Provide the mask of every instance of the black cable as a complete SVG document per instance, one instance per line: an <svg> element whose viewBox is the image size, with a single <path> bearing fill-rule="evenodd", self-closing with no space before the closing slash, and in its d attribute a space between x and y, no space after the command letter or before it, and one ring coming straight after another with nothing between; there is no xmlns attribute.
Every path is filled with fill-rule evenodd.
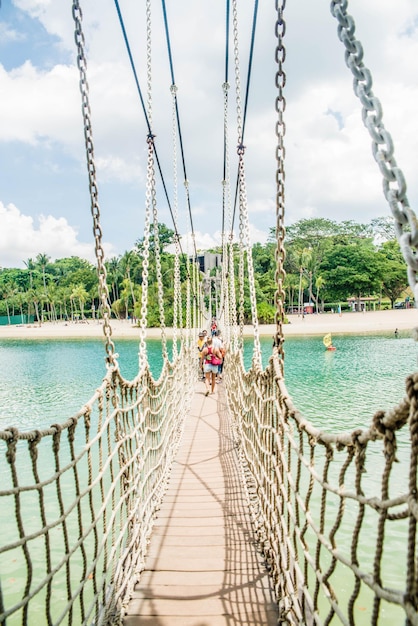
<svg viewBox="0 0 418 626"><path fill-rule="evenodd" d="M169 58L172 86L175 87L175 81L172 56L170 39L167 16L165 0L162 0L162 6L163 12L167 46ZM185 185L188 179L186 169L185 158L179 113L177 96L174 91L174 98L175 108L179 138L182 162L184 179ZM187 199L190 223L194 248L195 258L197 261L197 252L195 243L193 222L189 192L187 192Z"/></svg>
<svg viewBox="0 0 418 626"><path fill-rule="evenodd" d="M125 27L118 0L114 0L120 24L128 55L141 103L148 131L148 138L154 138L147 113L134 62L129 43ZM178 239L181 253L184 254L180 243L180 237L170 202L166 185L156 147L155 142L153 142L155 156L159 173L172 220L175 234Z"/></svg>
<svg viewBox="0 0 418 626"><path fill-rule="evenodd" d="M255 42L255 35L257 19L258 9L258 0L255 0L254 6L252 30L251 39L250 50L247 74L246 93L245 98L241 141L243 145L244 139L244 135L247 113L249 96L249 92L253 59L254 46ZM235 193L234 205L231 228L231 234L232 232L235 219L237 202L238 197L239 183L239 172L237 172L237 179Z"/></svg>
<svg viewBox="0 0 418 626"><path fill-rule="evenodd" d="M148 138L154 139L154 137L146 110L136 70L128 39L123 19L118 0L114 0L122 32L134 77L141 103L148 130ZM181 240L169 198L167 189L161 167L156 146L153 140L154 152L162 184L174 227L174 231L177 239L181 254L185 257L181 244ZM194 289L193 281L186 267L186 272L192 288L193 296L197 299ZM171 54L170 56L170 66L172 69ZM195 247L196 260L197 258L196 248Z"/></svg>

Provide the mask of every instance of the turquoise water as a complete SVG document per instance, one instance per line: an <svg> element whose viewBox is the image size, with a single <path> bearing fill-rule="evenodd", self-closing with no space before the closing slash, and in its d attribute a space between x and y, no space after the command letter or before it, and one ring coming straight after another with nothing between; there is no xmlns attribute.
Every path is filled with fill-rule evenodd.
<svg viewBox="0 0 418 626"><path fill-rule="evenodd" d="M405 377L417 368L417 345L408 334L401 334L399 339L389 333L380 335L344 336L334 338L337 351L325 352L321 337L288 338L285 344L285 372L286 384L296 406L317 428L334 432L350 430L359 427L367 428L375 410L389 408L399 403L405 392ZM0 353L3 365L0 392L0 430L13 425L22 430L47 427L53 423L62 422L77 411L93 394L105 374L105 352L102 340L4 340L0 342ZM115 342L122 374L129 380L136 375L138 367L138 341L126 340ZM405 560L398 557L405 551L405 533L398 536L392 533L388 557L396 565L392 568L392 582L395 587L402 586L405 575L403 564ZM382 461L381 447L376 446L376 453L369 449L374 470L366 477L371 493L378 493L380 482L373 483L374 475L380 476ZM162 362L160 341L148 341L149 362L154 376L159 377ZM407 432L405 428L400 441L398 466L403 474L398 485L405 485L407 468ZM271 338L264 338L262 342L263 361L265 365L271 354ZM399 623L399 615L388 612L381 624ZM248 367L251 361L252 342L247 340L245 346L245 362ZM369 519L371 537L375 517ZM364 606L370 605L370 599L364 598ZM339 590L343 591L343 581L339 580Z"/></svg>
<svg viewBox="0 0 418 626"><path fill-rule="evenodd" d="M350 430L357 427L367 427L374 411L395 406L404 397L406 376L416 370L417 361L417 345L408 333L396 338L390 333L383 335L343 336L335 338L336 352L325 352L321 337L288 338L285 343L285 375L286 385L297 408L318 427L333 431ZM3 364L0 391L0 430L13 425L22 430L47 427L51 424L64 421L82 406L100 384L105 373L105 353L102 340L37 340L33 341L11 340L0 341L0 357ZM130 340L120 340L116 344L122 374L129 379L136 375L138 367L138 342ZM149 363L154 376L158 377L162 363L160 341L151 339L148 343ZM271 354L271 338L262 338L263 363L267 362ZM245 346L245 362L248 367L251 360L251 341L247 340Z"/></svg>

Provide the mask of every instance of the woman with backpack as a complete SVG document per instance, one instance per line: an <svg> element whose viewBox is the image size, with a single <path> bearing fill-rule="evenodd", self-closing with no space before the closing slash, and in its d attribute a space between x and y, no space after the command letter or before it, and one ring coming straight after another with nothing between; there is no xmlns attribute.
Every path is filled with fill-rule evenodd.
<svg viewBox="0 0 418 626"><path fill-rule="evenodd" d="M213 341L211 336L207 336L206 344L202 350L203 368L205 374L206 396L208 396L210 391L213 395L215 388L216 378L219 366L222 362L222 356L220 350L216 347L213 346Z"/></svg>

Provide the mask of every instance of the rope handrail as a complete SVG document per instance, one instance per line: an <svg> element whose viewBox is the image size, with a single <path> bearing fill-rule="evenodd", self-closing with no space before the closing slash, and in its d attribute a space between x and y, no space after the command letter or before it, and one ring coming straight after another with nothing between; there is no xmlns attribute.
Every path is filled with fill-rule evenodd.
<svg viewBox="0 0 418 626"><path fill-rule="evenodd" d="M154 517L165 489L170 469L181 435L185 416L189 409L192 390L189 382L196 374L195 350L183 345L175 362L165 360L160 378L156 382L146 366L133 381L124 380L117 367L109 369L99 389L76 415L62 423L40 431L23 432L10 428L0 432L0 469L2 474L0 520L5 532L0 550L0 562L4 573L4 563L13 560L22 574L18 582L1 578L2 603L0 622L20 616L21 624L29 624L36 614L38 621L43 612L47 624L71 623L76 624L101 623L116 623L136 581L144 561ZM50 590L52 585L67 589L66 602L57 601Z"/></svg>
<svg viewBox="0 0 418 626"><path fill-rule="evenodd" d="M395 606L397 624L404 617L410 625L418 625L416 596L415 541L408 537L408 525L415 530L418 519L416 480L418 442L416 435L418 416L418 373L407 378L405 398L399 405L386 412L380 411L375 414L369 428L335 434L317 429L296 410L286 389L279 354L275 350L264 372L254 367L245 372L241 351L229 351L224 371L229 406L234 424L237 447L259 544L270 566L276 590L281 619L290 623L328 624L335 614L343 624L358 624L355 612L360 602L371 607L370 624L378 624L382 604ZM403 473L396 462L397 439L408 424L410 431L410 481L395 478ZM368 483L366 469L371 462L374 476L380 472L382 485L380 497ZM391 575L393 559L405 559L403 584ZM398 534L399 542L384 541L390 525L391 532ZM383 452L379 460L369 446L378 446ZM342 576L347 594L347 606L340 590ZM364 550L362 539L365 535L368 539Z"/></svg>

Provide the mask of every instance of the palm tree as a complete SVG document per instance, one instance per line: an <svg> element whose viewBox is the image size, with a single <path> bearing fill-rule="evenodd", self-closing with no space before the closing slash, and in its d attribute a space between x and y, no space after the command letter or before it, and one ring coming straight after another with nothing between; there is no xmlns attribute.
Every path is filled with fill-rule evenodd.
<svg viewBox="0 0 418 626"><path fill-rule="evenodd" d="M39 290L31 288L28 292L28 296L29 302L32 302L34 306L35 314L36 319L39 325L41 325L41 318L39 314L39 303L41 299L40 297Z"/></svg>
<svg viewBox="0 0 418 626"><path fill-rule="evenodd" d="M298 315L302 314L302 318L304 317L303 294L303 275L305 271L308 264L310 258L311 252L309 248L303 248L298 255L299 277L299 283L298 306Z"/></svg>
<svg viewBox="0 0 418 626"><path fill-rule="evenodd" d="M119 279L122 275L121 270L121 258L115 256L105 263L107 271L108 278L108 282L110 285L112 296L112 300L113 302L119 299L119 294L118 285Z"/></svg>
<svg viewBox="0 0 418 626"><path fill-rule="evenodd" d="M138 261L138 256L136 252L131 250L131 251L126 251L121 260L121 265L124 266L124 272L129 285L130 293L134 307L136 302L131 277L131 269L134 263Z"/></svg>
<svg viewBox="0 0 418 626"><path fill-rule="evenodd" d="M78 284L73 287L70 297L71 301L78 300L79 305L80 309L80 313L81 319L85 319L84 310L84 305L88 297L88 293L85 288L83 284Z"/></svg>
<svg viewBox="0 0 418 626"><path fill-rule="evenodd" d="M43 254L39 253L36 258L36 263L40 266L42 270L43 282L45 293L47 293L47 291L45 269L48 264L50 260L50 258L47 254Z"/></svg>
<svg viewBox="0 0 418 626"><path fill-rule="evenodd" d="M23 261L25 266L27 267L29 273L30 283L30 289L34 288L33 287L33 273L36 268L36 266L32 258L30 258L26 260L28 261Z"/></svg>
<svg viewBox="0 0 418 626"><path fill-rule="evenodd" d="M290 312L293 313L293 309L295 301L295 294L298 290L299 286L299 275L290 273L286 275L284 281L284 287L287 292L287 297L286 299L290 308Z"/></svg>
<svg viewBox="0 0 418 626"><path fill-rule="evenodd" d="M316 279L315 283L316 291L316 311L318 314L318 312L319 292L325 284L325 281L322 276L318 276Z"/></svg>

